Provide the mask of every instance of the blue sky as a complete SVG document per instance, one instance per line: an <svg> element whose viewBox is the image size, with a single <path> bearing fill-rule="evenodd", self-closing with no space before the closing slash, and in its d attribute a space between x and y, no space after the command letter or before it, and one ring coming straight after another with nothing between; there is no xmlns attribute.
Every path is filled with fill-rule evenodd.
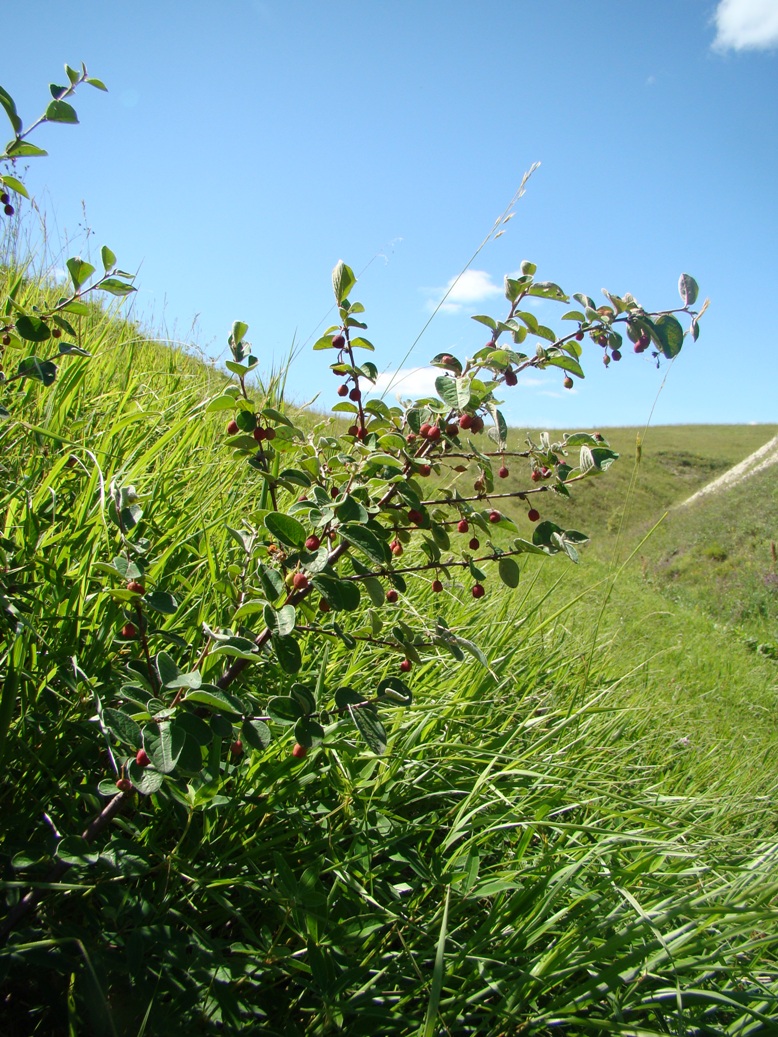
<svg viewBox="0 0 778 1037"><path fill-rule="evenodd" d="M333 317L330 271L341 257L360 275L352 298L363 302L379 370L402 371L404 392L427 391L426 361L443 350L466 356L482 346L486 336L471 314L503 315L502 278L528 259L567 292L631 291L647 309L676 306L678 274L692 273L711 302L697 343L688 342L676 362L657 371L648 357L629 354L605 371L598 347L587 344L583 359L588 378L565 392L559 371L534 377L505 392L504 412L512 425L570 428L653 422L776 422L774 298L778 277L778 4L771 0L544 1L332 0L238 0L109 4L88 0L76 6L29 0L6 13L0 79L28 123L48 104L47 83L63 81L62 65L85 63L109 88L108 94L82 88L75 100L80 126L44 126L34 139L51 157L31 161L24 177L45 218L49 240L86 257L108 243L125 269L138 271L134 314L149 328L223 358L232 320L243 319L265 370L281 363L293 345L311 344ZM328 405L336 400L328 355L302 348L289 380L293 398ZM502 236L486 245L409 354L432 311L506 208L526 171L540 161ZM541 320L557 329L563 308L544 302Z"/></svg>

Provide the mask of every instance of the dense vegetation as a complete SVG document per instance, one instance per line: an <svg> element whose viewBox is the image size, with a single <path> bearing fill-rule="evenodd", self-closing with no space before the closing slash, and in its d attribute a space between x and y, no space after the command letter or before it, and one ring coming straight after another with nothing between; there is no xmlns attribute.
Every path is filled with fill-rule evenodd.
<svg viewBox="0 0 778 1037"><path fill-rule="evenodd" d="M348 299L354 275L340 263L332 280L340 321L315 346L334 350L341 416L297 413L284 400L285 371L259 378L242 323L234 325L228 374L161 343L84 297L98 289L123 297L134 289L109 249L101 250L102 274L80 257L67 261L68 285L30 275L10 248L0 279L4 371L0 417L0 760L3 1033L17 1035L260 1032L270 1034L753 1034L770 1032L776 1014L778 857L773 804L776 785L773 558L769 545L776 495L764 477L671 517L648 537L660 514L774 434L772 429L648 431L631 466L625 429L548 438L505 428L494 394L527 368L553 366L570 382L588 350L619 360L623 329L637 350L676 356L684 335L671 310L647 314L627 295L599 308L585 295L559 337L518 306L525 295L569 301L528 262L506 285L508 319L477 318L493 330L491 343L466 360L438 355L437 396L406 411L366 398L377 369L354 360L363 309ZM67 68L70 87L53 87L48 119L73 122L66 97L89 76ZM33 155L9 95L0 96L17 135L5 154ZM683 274L678 289L696 337L695 282ZM580 557L587 523L602 531L594 550ZM450 481L462 467L474 490L457 497ZM716 585L699 579L699 565L725 566Z"/></svg>

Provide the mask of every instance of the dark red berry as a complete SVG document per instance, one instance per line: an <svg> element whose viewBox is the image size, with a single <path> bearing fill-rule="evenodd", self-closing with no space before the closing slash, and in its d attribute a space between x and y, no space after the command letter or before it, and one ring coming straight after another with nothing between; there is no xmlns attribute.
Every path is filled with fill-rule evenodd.
<svg viewBox="0 0 778 1037"><path fill-rule="evenodd" d="M265 438L265 430L261 427L257 425L252 432L253 438L258 442L262 442Z"/></svg>
<svg viewBox="0 0 778 1037"><path fill-rule="evenodd" d="M469 522L465 519L461 519L457 525L457 530L461 533L465 533L469 531Z"/></svg>
<svg viewBox="0 0 778 1037"><path fill-rule="evenodd" d="M141 767L144 768L149 766L151 762L145 749L141 747L137 752L135 759L136 764Z"/></svg>
<svg viewBox="0 0 778 1037"><path fill-rule="evenodd" d="M400 664L400 671L404 673L410 672L412 665L410 660L404 659Z"/></svg>
<svg viewBox="0 0 778 1037"><path fill-rule="evenodd" d="M4 213L8 216L13 216L15 211L13 206L10 204L6 204L4 207Z"/></svg>
<svg viewBox="0 0 778 1037"><path fill-rule="evenodd" d="M583 340L584 336L584 335L583 331L579 329L579 330L575 335L575 339L579 342Z"/></svg>
<svg viewBox="0 0 778 1037"><path fill-rule="evenodd" d="M337 396L344 397L348 395L349 391L347 384L343 383L337 388Z"/></svg>
<svg viewBox="0 0 778 1037"><path fill-rule="evenodd" d="M345 338L341 333L333 337L332 342L333 347L340 349L344 349L346 342Z"/></svg>
<svg viewBox="0 0 778 1037"><path fill-rule="evenodd" d="M230 748L230 752L233 757L237 757L243 754L243 744L240 739L236 739L236 740L232 742Z"/></svg>
<svg viewBox="0 0 778 1037"><path fill-rule="evenodd" d="M116 787L122 792L129 792L133 789L132 783L129 778L124 777L120 777L116 782Z"/></svg>
<svg viewBox="0 0 778 1037"><path fill-rule="evenodd" d="M472 596L477 599L483 597L485 593L485 588L479 583L475 583L472 588Z"/></svg>
<svg viewBox="0 0 778 1037"><path fill-rule="evenodd" d="M472 432L477 434L482 431L484 427L484 423L483 419L479 416L475 416L472 420L471 428Z"/></svg>
<svg viewBox="0 0 778 1037"><path fill-rule="evenodd" d="M299 743L295 743L292 750L292 756L297 759L302 759L306 756L308 752L308 748L304 746Z"/></svg>
<svg viewBox="0 0 778 1037"><path fill-rule="evenodd" d="M518 379L516 373L512 369L508 369L505 373L504 379L507 386L516 386Z"/></svg>
<svg viewBox="0 0 778 1037"><path fill-rule="evenodd" d="M416 509L411 509L408 513L408 518L410 522L416 525L421 525L424 521L424 516L421 512Z"/></svg>
<svg viewBox="0 0 778 1037"><path fill-rule="evenodd" d="M296 572L293 576L292 583L295 590L300 591L306 590L309 585L309 581L307 575L301 572Z"/></svg>
<svg viewBox="0 0 778 1037"><path fill-rule="evenodd" d="M534 522L538 521L540 517L540 513L535 509L533 508L528 511L528 516L529 521Z"/></svg>
<svg viewBox="0 0 778 1037"><path fill-rule="evenodd" d="M611 354L612 360L617 362L621 360L622 355L620 351L616 349L614 349Z"/></svg>
<svg viewBox="0 0 778 1037"><path fill-rule="evenodd" d="M509 475L509 469L503 464L498 471L498 477L505 480Z"/></svg>
<svg viewBox="0 0 778 1037"><path fill-rule="evenodd" d="M133 580L128 582L127 586L127 590L139 594L145 594L145 589L144 585L137 581Z"/></svg>
<svg viewBox="0 0 778 1037"><path fill-rule="evenodd" d="M532 481L537 482L541 480L542 476L541 472L537 469L533 469L531 473L531 477Z"/></svg>
<svg viewBox="0 0 778 1037"><path fill-rule="evenodd" d="M7 204L10 200L10 196L7 192L3 192L0 196L0 204Z"/></svg>
<svg viewBox="0 0 778 1037"><path fill-rule="evenodd" d="M57 339L62 336L62 329L58 327L54 327L52 330L52 336Z"/></svg>
<svg viewBox="0 0 778 1037"><path fill-rule="evenodd" d="M265 428L264 433L264 438L267 440L274 440L276 437L276 430L273 428Z"/></svg>
<svg viewBox="0 0 778 1037"><path fill-rule="evenodd" d="M438 578L432 581L431 588L434 593L439 593L443 591L443 584Z"/></svg>
<svg viewBox="0 0 778 1037"><path fill-rule="evenodd" d="M5 333L2 337L2 343L4 346L8 346L10 344L11 340L10 335L6 334Z"/></svg>
<svg viewBox="0 0 778 1037"><path fill-rule="evenodd" d="M239 427L236 421L233 418L227 425L226 431L230 435L236 435L239 431Z"/></svg>
<svg viewBox="0 0 778 1037"><path fill-rule="evenodd" d="M317 536L313 534L306 539L305 544L306 549L310 551L317 551L321 544L321 539Z"/></svg>
<svg viewBox="0 0 778 1037"><path fill-rule="evenodd" d="M358 425L352 425L347 429L347 434L356 438L359 431Z"/></svg>
<svg viewBox="0 0 778 1037"><path fill-rule="evenodd" d="M465 429L471 429L474 419L472 415L466 414L462 414L459 420L459 424L460 428Z"/></svg>
<svg viewBox="0 0 778 1037"><path fill-rule="evenodd" d="M434 442L439 440L441 436L441 430L439 426L433 425L430 429L427 435L428 439Z"/></svg>
<svg viewBox="0 0 778 1037"><path fill-rule="evenodd" d="M445 430L446 435L450 437L454 437L458 436L459 432L459 425L455 423L451 423L446 425Z"/></svg>
<svg viewBox="0 0 778 1037"><path fill-rule="evenodd" d="M489 521L494 524L499 523L502 517L500 512L496 510L492 510L489 515Z"/></svg>
<svg viewBox="0 0 778 1037"><path fill-rule="evenodd" d="M399 597L398 591L393 588L386 591L386 601L391 604L396 603Z"/></svg>
<svg viewBox="0 0 778 1037"><path fill-rule="evenodd" d="M138 632L136 626L130 622L126 622L121 629L121 637L128 639L132 639L136 637Z"/></svg>
<svg viewBox="0 0 778 1037"><path fill-rule="evenodd" d="M357 387L353 387L349 393L349 397L352 401L356 402L361 400L361 390Z"/></svg>
<svg viewBox="0 0 778 1037"><path fill-rule="evenodd" d="M469 548L472 550L478 550L480 547L480 542L477 537L473 537L469 542Z"/></svg>
<svg viewBox="0 0 778 1037"><path fill-rule="evenodd" d="M319 602L319 610L323 613L327 613L331 611L331 607L329 603L326 599L322 598Z"/></svg>
<svg viewBox="0 0 778 1037"><path fill-rule="evenodd" d="M423 464L419 466L418 471L418 476L426 477L431 474L431 466L427 464Z"/></svg>
<svg viewBox="0 0 778 1037"><path fill-rule="evenodd" d="M403 553L403 546L399 540L394 540L390 545L390 549L391 553L397 557L401 556Z"/></svg>
<svg viewBox="0 0 778 1037"><path fill-rule="evenodd" d="M432 428L431 424L424 422L420 427L419 431L419 435L423 438L427 438L429 435Z"/></svg>

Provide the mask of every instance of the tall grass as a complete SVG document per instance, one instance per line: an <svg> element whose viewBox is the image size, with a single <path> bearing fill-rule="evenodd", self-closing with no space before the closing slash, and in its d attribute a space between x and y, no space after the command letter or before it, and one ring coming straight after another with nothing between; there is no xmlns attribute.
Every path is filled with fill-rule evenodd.
<svg viewBox="0 0 778 1037"><path fill-rule="evenodd" d="M3 892L10 907L31 887L43 892L39 908L12 931L0 957L5 1034L136 1034L246 1032L291 1034L749 1034L770 1033L777 1010L776 930L778 875L772 800L775 789L774 734L760 733L761 775L720 735L727 723L745 731L736 689L720 689L718 738L696 744L678 720L679 698L651 676L658 667L680 682L686 664L671 652L663 618L652 618L660 643L640 645L616 586L602 608L605 570L584 561L579 571L529 562L516 592L490 590L478 603L458 592L433 595L419 581L403 607L438 614L487 653L489 667L433 654L413 670L414 706L389 718L391 752L378 759L339 723L301 765L290 758L283 737L237 764L217 750L206 773L173 798L142 797L91 847L74 838L102 806L96 785L112 771L94 716L118 696L114 673L129 649L115 638L122 611L100 566L115 554L115 535L105 518L106 492L113 479L137 486L153 551L149 582L177 595L179 612L159 626L182 665L198 662L203 621L213 628L230 622L239 549L228 528L256 523L261 493L250 472L220 448L221 420L205 414L203 402L223 387L223 375L178 351L139 339L138 329L94 311L88 333L92 359L70 358L51 390L26 382L13 393L12 419L0 427L0 513L6 601L1 673L14 675L1 791ZM375 657L335 642L327 653L310 651L302 677L331 690L375 665ZM270 664L259 671L264 693L284 679ZM55 853L72 865L64 877L50 879ZM709 659L726 649L711 639Z"/></svg>

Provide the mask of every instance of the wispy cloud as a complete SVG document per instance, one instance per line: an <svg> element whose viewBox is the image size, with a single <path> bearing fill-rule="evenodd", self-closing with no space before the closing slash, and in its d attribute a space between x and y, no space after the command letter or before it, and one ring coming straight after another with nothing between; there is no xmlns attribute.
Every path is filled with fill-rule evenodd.
<svg viewBox="0 0 778 1037"><path fill-rule="evenodd" d="M778 47L778 4L773 0L720 0L713 18L718 33L713 43L713 48L720 51L733 50L768 50Z"/></svg>
<svg viewBox="0 0 778 1037"><path fill-rule="evenodd" d="M406 398L414 398L430 396L435 394L435 379L442 373L439 368L427 367L415 367L413 368L402 368L395 372L383 372L378 375L375 385L371 390L371 395L379 396L385 393L391 396Z"/></svg>
<svg viewBox="0 0 778 1037"><path fill-rule="evenodd" d="M445 301L440 308L440 312L453 314L460 313L466 307L470 307L496 295L502 295L504 289L493 282L490 274L485 271L472 269L467 271L458 278L452 278L445 287L423 289L428 297L428 307L433 310L445 294L449 292Z"/></svg>

